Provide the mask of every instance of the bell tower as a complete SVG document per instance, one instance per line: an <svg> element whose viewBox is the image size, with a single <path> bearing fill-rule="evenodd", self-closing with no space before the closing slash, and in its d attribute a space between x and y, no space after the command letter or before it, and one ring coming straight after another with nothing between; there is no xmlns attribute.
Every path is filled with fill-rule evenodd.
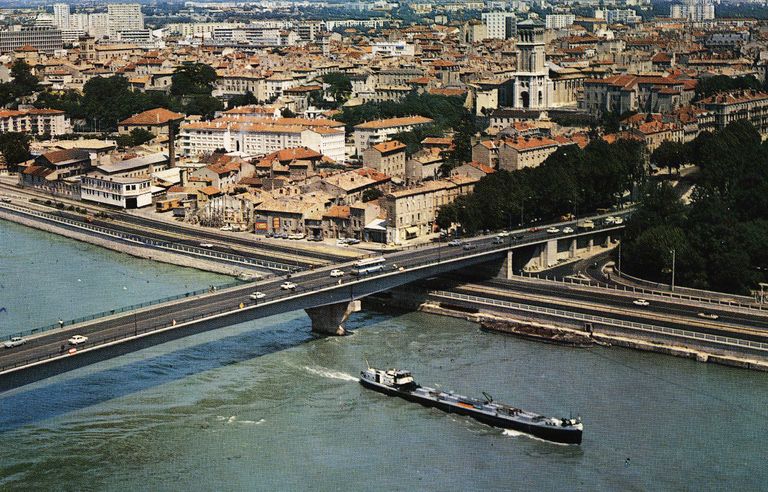
<svg viewBox="0 0 768 492"><path fill-rule="evenodd" d="M543 109L547 108L551 99L553 86L548 74L548 70L545 64L545 48L544 37L545 27L543 23L529 19L517 24L517 70L515 76L515 82L514 107L525 109Z"/></svg>

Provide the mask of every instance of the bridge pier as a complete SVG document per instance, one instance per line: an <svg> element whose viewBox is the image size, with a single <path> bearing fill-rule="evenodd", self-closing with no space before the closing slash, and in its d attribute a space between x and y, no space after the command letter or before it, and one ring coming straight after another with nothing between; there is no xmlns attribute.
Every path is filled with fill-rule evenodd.
<svg viewBox="0 0 768 492"><path fill-rule="evenodd" d="M514 274L513 265L513 250L507 250L506 256L503 261L500 269L497 277L503 278L508 280L513 278Z"/></svg>
<svg viewBox="0 0 768 492"><path fill-rule="evenodd" d="M544 264L547 268L557 263L558 249L558 239L552 239L547 241L545 249L545 260Z"/></svg>
<svg viewBox="0 0 768 492"><path fill-rule="evenodd" d="M575 237L573 240L572 238L569 248L569 258L573 258L577 256L577 250L578 252L577 244L577 240Z"/></svg>
<svg viewBox="0 0 768 492"><path fill-rule="evenodd" d="M312 323L312 331L319 334L339 336L347 334L343 325L351 313L361 310L359 299L354 301L332 304L305 309L305 311L310 318Z"/></svg>

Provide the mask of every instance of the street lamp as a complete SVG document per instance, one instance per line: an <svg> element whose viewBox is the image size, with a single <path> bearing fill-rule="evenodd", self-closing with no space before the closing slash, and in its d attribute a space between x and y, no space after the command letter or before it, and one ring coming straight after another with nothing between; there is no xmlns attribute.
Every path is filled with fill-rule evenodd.
<svg viewBox="0 0 768 492"><path fill-rule="evenodd" d="M671 284L671 291L674 291L675 285L675 268L676 252L674 248L671 250L672 258L672 263Z"/></svg>

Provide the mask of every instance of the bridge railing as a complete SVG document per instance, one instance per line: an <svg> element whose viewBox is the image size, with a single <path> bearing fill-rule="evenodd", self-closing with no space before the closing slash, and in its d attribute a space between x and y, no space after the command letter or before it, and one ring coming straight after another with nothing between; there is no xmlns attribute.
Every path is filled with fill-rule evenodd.
<svg viewBox="0 0 768 492"><path fill-rule="evenodd" d="M98 234L133 243L139 246L145 246L182 252L213 259L221 259L246 265L266 268L271 270L290 271L301 270L298 266L284 263L247 257L230 253L226 253L215 250L180 244L155 239L132 233L119 231L50 213L35 210L0 202L0 207L19 214L37 217L46 221L59 223L72 227L93 232Z"/></svg>
<svg viewBox="0 0 768 492"><path fill-rule="evenodd" d="M604 324L629 329L645 331L660 334L713 342L764 351L768 351L768 344L749 340L665 327L593 315L513 302L445 291L429 291L430 295L491 305L523 311L552 315L571 319Z"/></svg>
<svg viewBox="0 0 768 492"><path fill-rule="evenodd" d="M6 336L7 340L13 337L22 337L34 335L61 328L85 322L147 307L167 302L188 298L222 289L243 285L243 282L232 282L228 283L215 285L207 288L165 297L131 305L125 306L88 315L43 326L14 333Z"/></svg>
<svg viewBox="0 0 768 492"><path fill-rule="evenodd" d="M529 273L520 276L545 282L551 282L577 284L588 287L592 287L630 293L645 296L665 297L669 299L675 299L692 301L704 304L734 308L739 310L752 311L761 311L766 310L762 304L750 304L738 301L737 298L743 298L743 296L734 296L734 298L714 297L704 297L696 295L687 294L676 291L663 291L632 286L607 284L586 279L561 279L554 277L533 275Z"/></svg>

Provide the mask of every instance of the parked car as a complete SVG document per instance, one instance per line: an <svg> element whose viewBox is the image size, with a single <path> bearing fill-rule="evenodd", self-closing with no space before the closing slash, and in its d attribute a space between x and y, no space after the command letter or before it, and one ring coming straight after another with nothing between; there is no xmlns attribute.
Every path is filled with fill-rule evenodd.
<svg viewBox="0 0 768 492"><path fill-rule="evenodd" d="M361 242L359 239L353 238L349 238L346 242L351 245L358 244Z"/></svg>
<svg viewBox="0 0 768 492"><path fill-rule="evenodd" d="M561 230L556 227L549 227L546 231L547 233L552 234L556 234L560 232L560 231Z"/></svg>
<svg viewBox="0 0 768 492"><path fill-rule="evenodd" d="M454 239L456 240L450 240L452 241L448 242L448 245L452 247L457 247L462 245L462 243L460 240Z"/></svg>
<svg viewBox="0 0 768 492"><path fill-rule="evenodd" d="M279 287L283 290L292 290L296 289L297 285L295 283L288 281L284 281Z"/></svg>
<svg viewBox="0 0 768 492"><path fill-rule="evenodd" d="M715 320L719 319L719 315L715 313L709 312L700 312L699 311L698 316L702 318L711 320Z"/></svg>
<svg viewBox="0 0 768 492"><path fill-rule="evenodd" d="M88 337L80 335L75 335L67 340L70 345L78 345L84 343L88 340Z"/></svg>
<svg viewBox="0 0 768 492"><path fill-rule="evenodd" d="M462 246L463 250L472 250L477 248L477 244L475 243L467 243Z"/></svg>
<svg viewBox="0 0 768 492"><path fill-rule="evenodd" d="M25 339L21 337L13 337L9 340L4 342L3 345L6 348L11 348L22 345L26 343L26 339Z"/></svg>
<svg viewBox="0 0 768 492"><path fill-rule="evenodd" d="M306 237L305 234L301 233L299 234L293 234L289 235L289 239L296 240L300 240L305 238Z"/></svg>
<svg viewBox="0 0 768 492"><path fill-rule="evenodd" d="M235 229L230 225L226 225L222 227L219 229L222 231L232 231Z"/></svg>
<svg viewBox="0 0 768 492"><path fill-rule="evenodd" d="M344 275L344 272L341 270L337 269L333 269L332 271L331 269L330 276L333 277L340 277Z"/></svg>
<svg viewBox="0 0 768 492"><path fill-rule="evenodd" d="M638 305L636 306L646 307L650 305L649 301L648 301L644 299L637 299L633 301L633 304Z"/></svg>
<svg viewBox="0 0 768 492"><path fill-rule="evenodd" d="M262 293L263 292L256 291L249 295L250 299L255 300L261 299L266 297L266 294Z"/></svg>
<svg viewBox="0 0 768 492"><path fill-rule="evenodd" d="M572 233L574 232L573 228L569 227L564 227L562 231L563 233L568 234Z"/></svg>

